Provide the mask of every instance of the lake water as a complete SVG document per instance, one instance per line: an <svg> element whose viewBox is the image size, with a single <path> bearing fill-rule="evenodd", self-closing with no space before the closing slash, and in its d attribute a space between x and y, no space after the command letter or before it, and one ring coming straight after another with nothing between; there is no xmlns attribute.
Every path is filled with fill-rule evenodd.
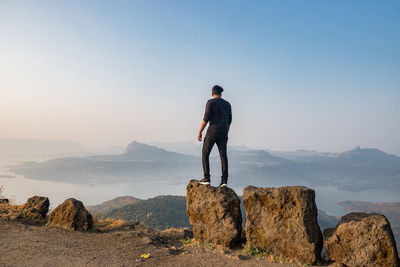
<svg viewBox="0 0 400 267"><path fill-rule="evenodd" d="M14 174L6 169L6 165L10 165L14 162L4 161L0 161L0 183L4 188L3 196L14 199L17 204L22 204L30 197L35 195L46 196L50 199L51 208L54 208L68 198L72 197L80 200L86 205L95 205L119 196L127 195L145 199L159 195L186 195L186 184L170 184L166 181L162 183L158 182L145 182L134 183L132 182L124 183L92 185L76 184L36 180L27 178L21 175ZM341 216L347 212L335 203L346 200L357 200L375 202L400 202L400 194L396 191L387 191L369 190L358 192L353 192L343 191L331 186L318 186L313 188L316 192L316 200L318 208L323 210L332 215ZM242 194L243 187L232 187L238 195ZM271 185L264 185L266 187ZM15 178L9 178L10 176Z"/></svg>

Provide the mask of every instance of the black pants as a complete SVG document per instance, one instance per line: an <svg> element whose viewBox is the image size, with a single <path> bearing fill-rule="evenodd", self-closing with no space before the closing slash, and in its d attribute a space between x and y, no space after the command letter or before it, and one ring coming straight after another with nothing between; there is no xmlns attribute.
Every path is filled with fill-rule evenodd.
<svg viewBox="0 0 400 267"><path fill-rule="evenodd" d="M209 179L210 179L210 173L209 156L214 145L216 143L218 148L221 161L222 171L222 182L227 182L228 176L228 170L227 147L227 143L228 139L226 136L222 137L215 135L207 133L204 140L202 152L202 162L204 174L204 178Z"/></svg>

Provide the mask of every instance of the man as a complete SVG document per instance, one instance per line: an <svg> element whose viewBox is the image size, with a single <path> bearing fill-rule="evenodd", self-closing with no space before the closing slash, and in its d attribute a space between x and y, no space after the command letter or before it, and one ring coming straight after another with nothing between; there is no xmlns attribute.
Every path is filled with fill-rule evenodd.
<svg viewBox="0 0 400 267"><path fill-rule="evenodd" d="M227 148L228 134L232 118L231 107L230 103L221 98L223 90L222 86L216 85L212 88L212 99L207 101L204 117L198 134L198 140L202 142L202 132L209 121L209 126L204 140L202 152L202 162L204 174L204 178L199 183L209 185L210 183L210 176L209 155L215 143L217 144L221 161L222 171L221 182L219 187L226 187L228 178L228 169Z"/></svg>

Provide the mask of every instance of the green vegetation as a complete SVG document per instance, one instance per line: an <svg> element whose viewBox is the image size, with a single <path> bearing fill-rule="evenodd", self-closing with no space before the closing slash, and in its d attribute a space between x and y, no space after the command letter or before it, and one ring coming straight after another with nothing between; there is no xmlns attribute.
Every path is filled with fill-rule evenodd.
<svg viewBox="0 0 400 267"><path fill-rule="evenodd" d="M193 239L189 238L185 240L181 240L182 244L183 245L187 245L192 243L193 241Z"/></svg>
<svg viewBox="0 0 400 267"><path fill-rule="evenodd" d="M211 242L206 242L202 244L203 246L209 249L210 249L210 250L215 248L215 245Z"/></svg>
<svg viewBox="0 0 400 267"><path fill-rule="evenodd" d="M188 216L186 214L186 197L182 196L159 196L145 200L139 200L135 203L116 209L104 214L102 217L108 217L118 219L140 221L146 225L153 228L162 230L173 227L190 227Z"/></svg>
<svg viewBox="0 0 400 267"><path fill-rule="evenodd" d="M282 254L278 255L280 256L276 255L275 257L275 261L278 262L282 262L286 261L286 256Z"/></svg>
<svg viewBox="0 0 400 267"><path fill-rule="evenodd" d="M268 254L267 252L262 250L258 248L252 248L250 244L248 243L246 243L243 248L243 252L248 255L261 257L263 256L267 256Z"/></svg>

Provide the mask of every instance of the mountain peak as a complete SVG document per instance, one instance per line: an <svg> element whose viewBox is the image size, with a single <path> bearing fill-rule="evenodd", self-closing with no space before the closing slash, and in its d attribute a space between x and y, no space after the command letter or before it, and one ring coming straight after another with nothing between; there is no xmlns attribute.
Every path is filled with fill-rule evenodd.
<svg viewBox="0 0 400 267"><path fill-rule="evenodd" d="M125 154L130 154L131 152L135 152L152 151L164 151L164 150L159 148L148 145L141 143L140 143L136 141L131 141L133 142L129 143L124 153Z"/></svg>
<svg viewBox="0 0 400 267"><path fill-rule="evenodd" d="M183 159L191 157L191 156L181 154L173 152L157 147L137 142L138 141L131 141L133 142L129 143L125 151L125 152L121 155L130 159L151 160L171 160L172 158L176 159L178 158Z"/></svg>
<svg viewBox="0 0 400 267"><path fill-rule="evenodd" d="M393 161L399 162L400 158L399 158L395 156L384 152L376 148L362 148L358 145L357 147L351 150L347 151L344 152L339 155L340 158L344 158L354 160L359 162L372 163L376 163L378 162L387 164Z"/></svg>
<svg viewBox="0 0 400 267"><path fill-rule="evenodd" d="M390 155L376 148L362 148L359 146L356 147L348 151L343 152L342 155L363 155L361 154L367 155L365 154L374 155Z"/></svg>

